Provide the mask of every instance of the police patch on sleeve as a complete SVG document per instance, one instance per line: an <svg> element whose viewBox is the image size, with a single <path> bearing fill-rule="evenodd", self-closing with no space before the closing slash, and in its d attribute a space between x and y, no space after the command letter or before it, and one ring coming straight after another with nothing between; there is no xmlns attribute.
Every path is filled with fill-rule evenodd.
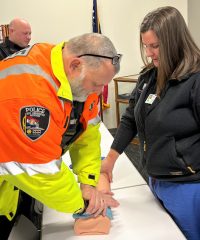
<svg viewBox="0 0 200 240"><path fill-rule="evenodd" d="M20 119L21 127L26 136L30 139L34 141L41 137L47 130L49 125L50 117L50 113L48 109L40 106L26 106L20 110Z"/></svg>

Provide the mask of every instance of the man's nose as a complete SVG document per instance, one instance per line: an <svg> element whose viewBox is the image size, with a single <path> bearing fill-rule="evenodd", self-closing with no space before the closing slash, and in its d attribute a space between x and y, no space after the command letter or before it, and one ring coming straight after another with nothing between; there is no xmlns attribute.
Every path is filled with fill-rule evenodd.
<svg viewBox="0 0 200 240"><path fill-rule="evenodd" d="M31 34L29 34L28 36L27 34L27 39L31 40Z"/></svg>

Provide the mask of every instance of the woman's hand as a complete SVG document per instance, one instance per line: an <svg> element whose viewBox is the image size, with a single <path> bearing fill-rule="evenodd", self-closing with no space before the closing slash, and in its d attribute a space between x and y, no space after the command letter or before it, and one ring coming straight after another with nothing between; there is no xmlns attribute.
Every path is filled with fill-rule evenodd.
<svg viewBox="0 0 200 240"><path fill-rule="evenodd" d="M109 182L112 182L113 178L112 173L114 166L114 165L116 161L119 156L119 152L118 154L115 150L111 149L108 154L107 156L103 161L102 159L101 173L103 173L107 174L107 175Z"/></svg>

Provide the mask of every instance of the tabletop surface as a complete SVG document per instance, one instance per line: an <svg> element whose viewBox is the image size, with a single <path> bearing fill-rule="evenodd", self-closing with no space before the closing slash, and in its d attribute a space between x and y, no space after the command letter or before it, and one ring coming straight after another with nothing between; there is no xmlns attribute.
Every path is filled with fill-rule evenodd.
<svg viewBox="0 0 200 240"><path fill-rule="evenodd" d="M45 207L43 217L42 240L80 240L78 239L87 240L120 240L124 239L129 240L167 240L171 239L176 240L183 240L185 238L177 226L155 198L151 192L148 186L136 186L113 191L116 199L120 202L120 206L112 210L113 215L113 219L111 222L112 226L108 235L84 236L75 236L73 228L74 224L74 220L71 215L57 212L51 209Z"/></svg>
<svg viewBox="0 0 200 240"><path fill-rule="evenodd" d="M145 181L127 157L123 152L116 163L113 173L113 182L111 186L115 198L120 202L120 206L118 208L112 209L113 217L112 224L109 235L83 236L75 236L73 229L74 221L71 214L60 213L47 207L44 207L42 226L42 236L41 240L82 240L123 240L121 239L132 240L134 239L139 240L167 240L171 239L176 240L181 240L185 238L177 226L153 195ZM110 148L113 138L102 122L100 129L102 136L101 144L102 156L106 156ZM70 164L69 154L64 156L64 161Z"/></svg>

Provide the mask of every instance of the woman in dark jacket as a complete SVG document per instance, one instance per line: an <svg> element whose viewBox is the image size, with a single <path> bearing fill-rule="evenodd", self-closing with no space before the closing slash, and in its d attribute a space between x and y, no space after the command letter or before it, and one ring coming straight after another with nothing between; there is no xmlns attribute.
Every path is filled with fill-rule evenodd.
<svg viewBox="0 0 200 240"><path fill-rule="evenodd" d="M102 172L106 172L112 181L112 171L116 160L135 136L138 134L140 142L141 158L142 163L149 176L149 185L156 196L171 215L177 224L189 240L200 239L200 125L200 50L194 42L189 32L183 17L177 9L172 7L163 7L153 11L146 15L140 27L140 39L141 55L145 66L139 77L136 87L133 91L126 111L122 118L110 151L102 166Z"/></svg>

